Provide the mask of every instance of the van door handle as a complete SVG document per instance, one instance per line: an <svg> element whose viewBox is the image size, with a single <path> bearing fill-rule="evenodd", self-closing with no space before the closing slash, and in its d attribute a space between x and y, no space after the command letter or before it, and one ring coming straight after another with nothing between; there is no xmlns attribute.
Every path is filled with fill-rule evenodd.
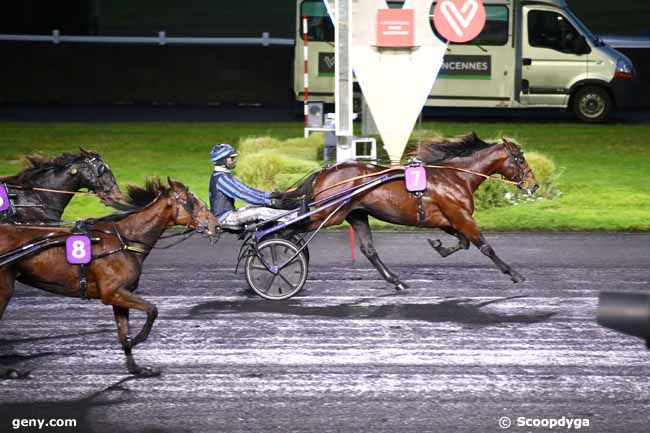
<svg viewBox="0 0 650 433"><path fill-rule="evenodd" d="M523 60L523 65L526 66L530 66L532 63L532 59L528 58L521 59Z"/></svg>

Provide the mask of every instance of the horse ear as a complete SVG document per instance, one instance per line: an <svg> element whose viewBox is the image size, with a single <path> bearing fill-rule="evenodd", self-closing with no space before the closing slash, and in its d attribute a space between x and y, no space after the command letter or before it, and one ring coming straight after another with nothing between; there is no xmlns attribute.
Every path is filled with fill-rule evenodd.
<svg viewBox="0 0 650 433"><path fill-rule="evenodd" d="M170 177L167 177L168 182L169 186L175 190L180 190L185 189L185 185L178 181Z"/></svg>

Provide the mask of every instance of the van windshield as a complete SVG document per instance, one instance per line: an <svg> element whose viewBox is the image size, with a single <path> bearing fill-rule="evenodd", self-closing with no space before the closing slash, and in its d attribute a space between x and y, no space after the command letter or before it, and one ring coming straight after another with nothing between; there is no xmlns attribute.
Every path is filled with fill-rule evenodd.
<svg viewBox="0 0 650 433"><path fill-rule="evenodd" d="M572 11L568 9L564 9L567 15L569 15L574 24L577 26L579 31L587 38L597 45L602 45L603 43L600 38L593 34L581 21Z"/></svg>
<svg viewBox="0 0 650 433"><path fill-rule="evenodd" d="M322 0L305 0L301 5L301 16L306 17L308 25L308 35L309 41L318 41L333 42L335 37L334 32L334 26L329 16L326 6ZM302 21L300 19L300 34L302 34Z"/></svg>

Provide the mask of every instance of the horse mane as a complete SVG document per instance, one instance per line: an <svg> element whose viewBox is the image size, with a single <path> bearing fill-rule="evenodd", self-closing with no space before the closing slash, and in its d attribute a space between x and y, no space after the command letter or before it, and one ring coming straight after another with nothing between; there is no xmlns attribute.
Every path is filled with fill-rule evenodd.
<svg viewBox="0 0 650 433"><path fill-rule="evenodd" d="M415 151L408 156L417 158L426 164L431 164L443 162L454 158L467 157L479 151L498 144L498 142L485 142L478 137L474 131L468 134L460 135L451 139L441 138L425 143L420 144Z"/></svg>
<svg viewBox="0 0 650 433"><path fill-rule="evenodd" d="M316 177L321 174L323 170L321 169L312 173L308 176L294 189L289 192L285 193L285 197L289 198L293 198L306 197L311 198L313 195L313 188Z"/></svg>
<svg viewBox="0 0 650 433"><path fill-rule="evenodd" d="M49 158L45 156L36 154L27 155L22 159L23 167L22 171L12 176L0 177L0 182L6 183L10 183L27 186L33 186L32 183L41 173L47 170L57 168L64 168L87 157L92 157L101 158L100 155L94 152L82 150L78 153L64 153L61 155L53 158Z"/></svg>
<svg viewBox="0 0 650 433"><path fill-rule="evenodd" d="M94 222L110 222L119 221L127 216L140 211L148 207L160 197L169 191L169 187L165 186L158 177L146 178L144 187L132 185L127 185L127 193L125 194L123 202L111 202L110 206L120 211L103 217L91 220Z"/></svg>

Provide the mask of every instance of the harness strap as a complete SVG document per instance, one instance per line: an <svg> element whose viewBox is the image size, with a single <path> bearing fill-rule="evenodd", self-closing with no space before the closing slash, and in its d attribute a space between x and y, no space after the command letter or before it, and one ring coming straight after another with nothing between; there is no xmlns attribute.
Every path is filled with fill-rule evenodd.
<svg viewBox="0 0 650 433"><path fill-rule="evenodd" d="M426 218L425 211L423 204L423 192L418 192L414 193L418 201L417 205L418 207L417 211L418 217L417 227L422 227L424 224Z"/></svg>
<svg viewBox="0 0 650 433"><path fill-rule="evenodd" d="M79 283L80 297L86 300L90 300L88 293L88 266L85 264L79 264Z"/></svg>
<svg viewBox="0 0 650 433"><path fill-rule="evenodd" d="M398 166L396 167L388 168L379 172L356 176L339 182L325 188L314 193L314 197L315 197L327 191L335 188L341 185L357 180L377 176L394 171L404 170L405 166ZM511 181L507 179L494 177L473 171L456 167L439 165L422 165L423 167L430 168L452 170L482 177L487 180L496 181L517 186L520 182Z"/></svg>
<svg viewBox="0 0 650 433"><path fill-rule="evenodd" d="M89 300L88 289L88 264L80 264L78 267L79 282L79 286L80 298L87 300ZM72 232L74 234L88 236L89 231L85 220L80 220L76 222Z"/></svg>
<svg viewBox="0 0 650 433"><path fill-rule="evenodd" d="M121 245L120 247L110 251L101 254L94 257L94 259L98 259L102 258L121 252L130 252L142 254L146 254L148 252L146 250L129 245L119 231L116 224L113 222L113 232L109 232L102 230L95 229L96 231L100 231L106 234L113 235L117 238Z"/></svg>

